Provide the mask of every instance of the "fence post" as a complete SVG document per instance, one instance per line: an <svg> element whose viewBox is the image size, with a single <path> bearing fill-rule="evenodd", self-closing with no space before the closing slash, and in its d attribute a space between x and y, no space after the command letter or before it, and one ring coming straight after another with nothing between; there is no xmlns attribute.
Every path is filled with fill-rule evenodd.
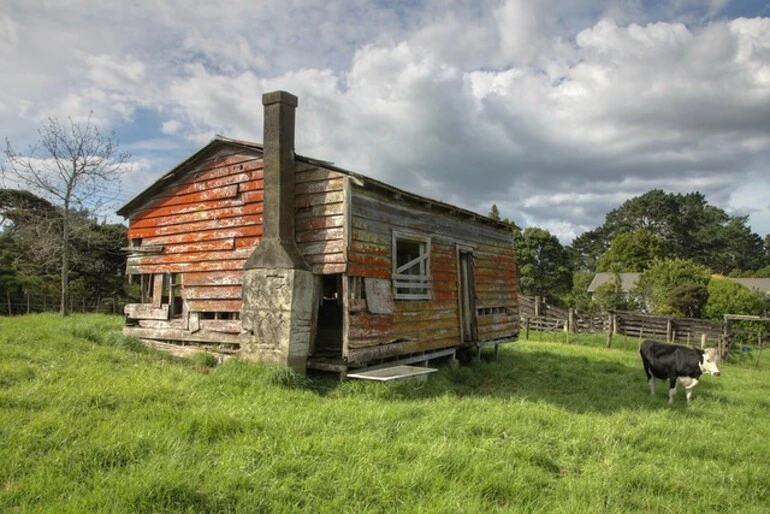
<svg viewBox="0 0 770 514"><path fill-rule="evenodd" d="M672 320L668 318L666 326L666 342L672 342Z"/></svg>
<svg viewBox="0 0 770 514"><path fill-rule="evenodd" d="M534 309L534 317L538 317L540 313L540 296L535 296Z"/></svg>
<svg viewBox="0 0 770 514"><path fill-rule="evenodd" d="M755 368L759 366L759 364L763 348L763 340L762 333L758 331L758 344L759 350L757 358L755 365Z"/></svg>
<svg viewBox="0 0 770 514"><path fill-rule="evenodd" d="M701 336L701 342L700 347L701 349L705 349L707 341L707 335L706 333L702 333Z"/></svg>
<svg viewBox="0 0 770 514"><path fill-rule="evenodd" d="M613 315L611 312L608 316L608 326L607 337L606 348L611 348L612 340L614 329L614 324Z"/></svg>
<svg viewBox="0 0 770 514"><path fill-rule="evenodd" d="M575 325L575 314L574 309L570 308L568 311L568 331L577 332Z"/></svg>
<svg viewBox="0 0 770 514"><path fill-rule="evenodd" d="M530 324L530 318L528 317L526 318L525 319L525 340L527 341L529 340Z"/></svg>

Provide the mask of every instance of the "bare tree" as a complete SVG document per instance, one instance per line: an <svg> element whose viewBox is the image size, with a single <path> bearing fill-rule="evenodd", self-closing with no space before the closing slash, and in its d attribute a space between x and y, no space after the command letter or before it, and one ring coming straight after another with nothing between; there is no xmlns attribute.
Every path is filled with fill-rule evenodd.
<svg viewBox="0 0 770 514"><path fill-rule="evenodd" d="M63 126L56 118L49 118L48 124L38 130L38 138L24 155L16 152L7 138L5 153L6 161L2 168L3 177L49 200L58 207L58 215L52 229L46 232L51 234L46 246L56 255L60 266L61 280L61 297L60 312L65 316L68 312L69 276L71 268L72 243L84 214L96 214L115 201L119 195L121 186L120 180L127 167L130 154L118 152L118 141L114 132L104 135L88 116L85 122L77 122L69 118L68 126Z"/></svg>

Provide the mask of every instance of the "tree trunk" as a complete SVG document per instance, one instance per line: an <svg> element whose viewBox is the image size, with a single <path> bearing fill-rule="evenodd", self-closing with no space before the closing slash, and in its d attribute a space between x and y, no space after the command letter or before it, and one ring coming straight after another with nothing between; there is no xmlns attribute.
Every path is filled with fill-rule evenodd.
<svg viewBox="0 0 770 514"><path fill-rule="evenodd" d="M69 261L69 207L68 198L65 198L64 209L64 214L62 222L62 251L61 274L61 291L60 314L64 316L68 315L68 310L67 299L68 295Z"/></svg>

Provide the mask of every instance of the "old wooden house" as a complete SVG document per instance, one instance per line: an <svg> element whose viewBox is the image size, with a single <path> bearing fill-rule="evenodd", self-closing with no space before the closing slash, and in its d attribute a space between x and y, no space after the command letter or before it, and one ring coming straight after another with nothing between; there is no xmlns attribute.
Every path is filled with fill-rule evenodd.
<svg viewBox="0 0 770 514"><path fill-rule="evenodd" d="M141 303L126 305L126 333L151 343L197 346L258 361L286 364L302 371L307 367L345 370L384 361L415 361L449 353L458 348L494 345L515 339L518 333L517 278L511 226L442 202L419 196L342 168L294 153L294 119L297 98L278 90L264 95L264 145L218 136L117 211L129 221L127 275L141 286Z"/></svg>

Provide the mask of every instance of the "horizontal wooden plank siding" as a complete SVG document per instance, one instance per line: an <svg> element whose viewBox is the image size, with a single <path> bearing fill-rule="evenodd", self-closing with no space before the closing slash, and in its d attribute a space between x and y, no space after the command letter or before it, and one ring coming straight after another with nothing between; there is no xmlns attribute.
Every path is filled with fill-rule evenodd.
<svg viewBox="0 0 770 514"><path fill-rule="evenodd" d="M424 205L409 202L355 185L351 189L351 206L348 275L392 280L393 231L401 232L430 238L431 300L394 300L392 314L372 314L365 308L349 312L346 350L349 361L365 362L371 358L384 358L408 353L460 346L462 342L459 305L457 247L473 248L477 305L498 308L495 315L478 317L478 341L486 341L514 337L518 331L518 313L516 299L516 271L511 232L484 224L467 216L456 215Z"/></svg>
<svg viewBox="0 0 770 514"><path fill-rule="evenodd" d="M197 313L208 313L213 316L225 315L233 318L242 308L243 265L257 245L262 234L263 192L263 160L258 153L235 153L229 152L212 156L188 171L177 181L161 190L130 217L128 236L129 240L140 240L140 247L162 246L161 253L133 253L128 256L127 270L129 274L155 274L174 273L181 274L179 297L184 303L183 320L171 320L154 327L154 335L139 331L140 337L192 342L206 341L206 335L222 332L237 333L241 332L239 319L204 320L187 330L189 315ZM210 336L208 342L220 342L219 336Z"/></svg>
<svg viewBox="0 0 770 514"><path fill-rule="evenodd" d="M264 164L259 152L224 150L198 163L130 214L128 239L140 248L128 256L127 274L161 276L168 273L178 274L178 301L183 302L183 313L177 308L174 320L169 313L169 304L163 304L162 309L140 304L127 310L128 316L142 328L132 328L139 337L186 342L221 342L221 336L211 334L237 334L241 332L241 323L237 314L242 308L243 266L261 240L264 191ZM315 273L341 273L345 271L344 174L304 163L297 163L295 182L296 233L298 246Z"/></svg>
<svg viewBox="0 0 770 514"><path fill-rule="evenodd" d="M305 163L297 163L297 172L295 178L295 198L296 202L295 223L295 234L298 247L314 273L321 274L341 273L345 271L344 224L344 175L338 172L324 169Z"/></svg>

